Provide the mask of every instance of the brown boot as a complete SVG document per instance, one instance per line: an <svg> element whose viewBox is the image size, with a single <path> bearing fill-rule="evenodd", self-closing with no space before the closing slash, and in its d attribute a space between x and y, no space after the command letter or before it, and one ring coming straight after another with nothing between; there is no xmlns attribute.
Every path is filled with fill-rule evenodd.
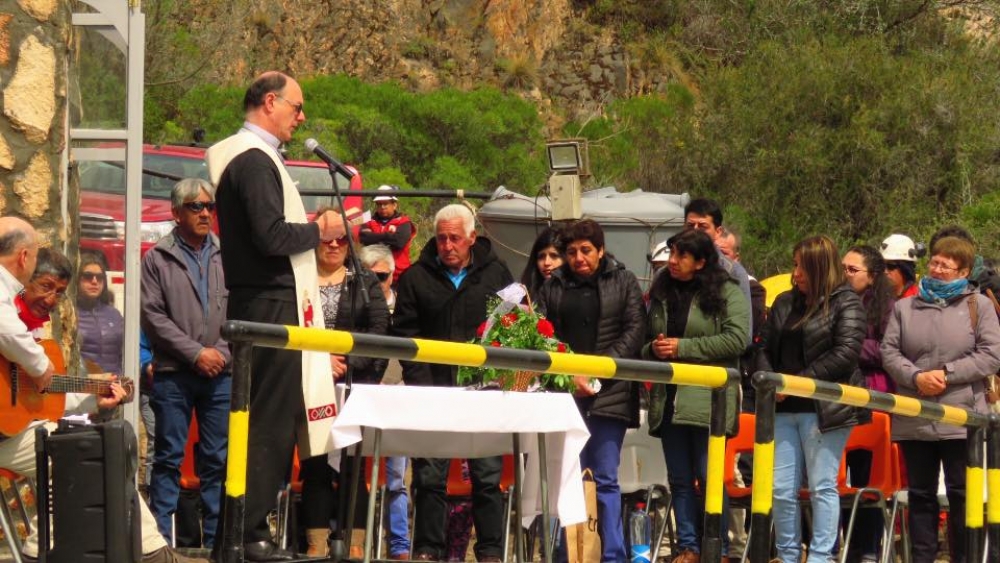
<svg viewBox="0 0 1000 563"><path fill-rule="evenodd" d="M329 528L319 528L315 529L306 529L306 538L308 546L306 553L307 557L324 557L328 555L329 548L328 544L329 532Z"/></svg>

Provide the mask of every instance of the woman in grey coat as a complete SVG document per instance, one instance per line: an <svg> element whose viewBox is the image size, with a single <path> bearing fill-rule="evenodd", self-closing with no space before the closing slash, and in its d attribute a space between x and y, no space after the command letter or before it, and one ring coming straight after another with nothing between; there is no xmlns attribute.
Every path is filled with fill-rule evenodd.
<svg viewBox="0 0 1000 563"><path fill-rule="evenodd" d="M972 244L955 236L939 239L932 250L927 275L919 281L919 295L897 301L881 346L883 366L896 383L898 394L987 414L984 386L986 376L1000 370L1000 324L990 301L970 287L967 279L976 254ZM893 416L892 437L900 444L907 468L909 484L909 521L913 563L933 563L937 552L937 520L939 512L937 492L939 470L943 466L949 507L948 524L952 563L965 563L965 482L966 428L911 417Z"/></svg>

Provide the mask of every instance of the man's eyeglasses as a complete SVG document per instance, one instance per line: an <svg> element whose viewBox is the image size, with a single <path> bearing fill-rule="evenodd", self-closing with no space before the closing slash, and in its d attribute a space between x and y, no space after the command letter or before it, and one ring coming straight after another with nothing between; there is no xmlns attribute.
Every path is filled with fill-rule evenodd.
<svg viewBox="0 0 1000 563"><path fill-rule="evenodd" d="M84 281L91 282L98 281L105 282L105 273L84 272L80 274L80 278Z"/></svg>
<svg viewBox="0 0 1000 563"><path fill-rule="evenodd" d="M280 95L276 94L276 98L280 99L290 106L295 110L295 115L298 115L302 113L304 108L304 104L300 103L294 104Z"/></svg>
<svg viewBox="0 0 1000 563"><path fill-rule="evenodd" d="M64 298L66 294L67 288L59 288L50 284L44 284L33 282L30 283L36 290L40 297L45 298L55 296L58 301Z"/></svg>
<svg viewBox="0 0 1000 563"><path fill-rule="evenodd" d="M853 276L862 273L868 272L868 270L862 269L852 265L846 265L843 267L846 274Z"/></svg>
<svg viewBox="0 0 1000 563"><path fill-rule="evenodd" d="M390 278L391 274L392 273L388 272L373 272L377 278L380 282L384 282Z"/></svg>
<svg viewBox="0 0 1000 563"><path fill-rule="evenodd" d="M215 211L216 206L216 202L204 202L197 201L193 202L187 202L183 204L183 207L190 211L194 213L201 213L202 211L207 209L210 213Z"/></svg>

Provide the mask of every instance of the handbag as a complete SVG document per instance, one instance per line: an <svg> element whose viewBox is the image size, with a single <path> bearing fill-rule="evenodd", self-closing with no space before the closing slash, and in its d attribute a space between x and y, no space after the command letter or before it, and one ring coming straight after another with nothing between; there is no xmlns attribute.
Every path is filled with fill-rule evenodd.
<svg viewBox="0 0 1000 563"><path fill-rule="evenodd" d="M996 414L1000 414L1000 375L996 374L990 374L985 377L984 384L986 401L990 411ZM970 298L967 300L970 316L970 323L975 334L978 323L978 309L974 299ZM996 298L991 290L987 290L987 295L993 303L996 309L1000 310Z"/></svg>
<svg viewBox="0 0 1000 563"><path fill-rule="evenodd" d="M597 527L598 518L596 484L590 469L584 469L583 474L583 483L587 521L566 527L567 554L569 563L596 563L601 561L601 543Z"/></svg>

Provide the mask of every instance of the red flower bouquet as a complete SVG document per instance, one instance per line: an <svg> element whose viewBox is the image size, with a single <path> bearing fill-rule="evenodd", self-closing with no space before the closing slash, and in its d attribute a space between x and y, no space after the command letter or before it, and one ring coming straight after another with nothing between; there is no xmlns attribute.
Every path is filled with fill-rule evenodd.
<svg viewBox="0 0 1000 563"><path fill-rule="evenodd" d="M570 351L566 344L556 339L552 323L537 312L532 304L524 305L507 301L500 297L492 297L489 302L487 319L478 327L474 343L490 346L565 353ZM571 391L575 388L572 376L489 368L463 367L458 370L458 383L466 385L480 381L485 384L497 383L502 389L526 390L535 383L544 388Z"/></svg>

